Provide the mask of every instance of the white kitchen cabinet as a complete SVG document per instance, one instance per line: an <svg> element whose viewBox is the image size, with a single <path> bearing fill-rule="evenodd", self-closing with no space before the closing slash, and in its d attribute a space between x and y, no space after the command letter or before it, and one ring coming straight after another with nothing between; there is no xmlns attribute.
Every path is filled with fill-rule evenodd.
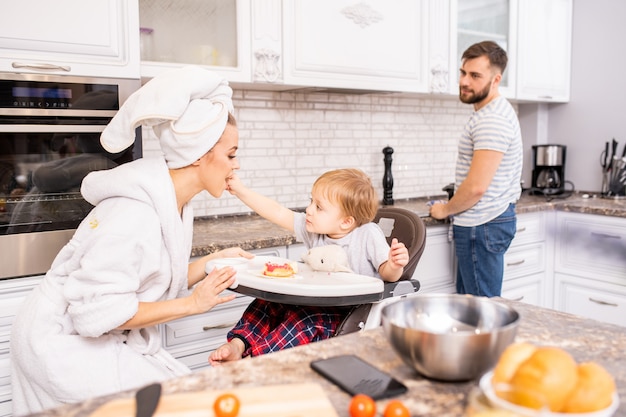
<svg viewBox="0 0 626 417"><path fill-rule="evenodd" d="M557 310L609 323L626 326L626 286L607 283L592 279L560 273L555 273L555 289L556 295L555 306Z"/></svg>
<svg viewBox="0 0 626 417"><path fill-rule="evenodd" d="M284 73L283 84L293 85L370 90L380 90L414 92L428 92L428 0L398 0L391 2L380 0L361 2L350 0L327 0L321 1L289 0L282 3L282 25L283 29L282 44Z"/></svg>
<svg viewBox="0 0 626 417"><path fill-rule="evenodd" d="M499 90L502 95L508 98L515 98L515 85L517 66L517 0L451 0L451 12L452 22L451 49L454 59L452 63L455 75L451 84L451 94L458 94L458 76L463 52L470 46L475 43L486 40L493 40L508 53L508 63L501 82Z"/></svg>
<svg viewBox="0 0 626 417"><path fill-rule="evenodd" d="M567 102L569 98L571 72L572 26L573 0L568 0L452 0L452 17L458 20L452 23L452 29L457 31L456 36L452 36L452 50L456 52L456 66L460 68L460 58L465 49L472 44L484 40L494 40L507 51L509 61L500 86L500 91L506 98L536 102ZM453 94L457 92L455 84L451 82Z"/></svg>
<svg viewBox="0 0 626 417"><path fill-rule="evenodd" d="M518 64L516 98L520 100L555 102L569 102L570 90L571 57L572 43L572 22L573 0L524 0L519 2L518 16L519 20L518 26L519 30L518 35L517 60Z"/></svg>
<svg viewBox="0 0 626 417"><path fill-rule="evenodd" d="M504 257L504 269L502 297L509 299L518 300L544 307L552 307L551 289L552 285L550 260L552 259L552 252L553 242L546 229L549 219L553 218L554 212L539 212L518 214L516 235Z"/></svg>
<svg viewBox="0 0 626 417"><path fill-rule="evenodd" d="M166 70L192 64L204 66L224 76L228 81L249 83L251 79L251 24L250 17L251 9L250 0L139 0L139 18L141 29L141 77L151 78Z"/></svg>
<svg viewBox="0 0 626 417"><path fill-rule="evenodd" d="M449 225L427 226L426 246L414 273L412 278L420 281L420 293L456 293L456 263L454 255L454 247L453 242L448 239Z"/></svg>
<svg viewBox="0 0 626 417"><path fill-rule="evenodd" d="M555 248L555 288L554 305L556 309L616 324L626 325L626 218L566 212L556 212L556 231L558 236Z"/></svg>
<svg viewBox="0 0 626 417"><path fill-rule="evenodd" d="M11 416L12 412L11 400L12 396L10 377L11 377L10 366L10 352L9 348L10 344L11 327L18 310L24 299L31 290L41 282L42 276L32 277L3 280L0 283L0 417Z"/></svg>
<svg viewBox="0 0 626 417"><path fill-rule="evenodd" d="M65 74L85 76L139 79L139 30L137 0L116 0L93 2L86 2L82 0L62 0L53 2L42 0L22 0L10 3L0 15L0 71L10 72Z"/></svg>

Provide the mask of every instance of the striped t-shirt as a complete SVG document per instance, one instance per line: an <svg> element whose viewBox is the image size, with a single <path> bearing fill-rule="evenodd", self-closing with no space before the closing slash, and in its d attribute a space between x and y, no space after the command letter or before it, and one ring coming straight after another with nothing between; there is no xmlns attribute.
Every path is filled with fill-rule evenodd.
<svg viewBox="0 0 626 417"><path fill-rule="evenodd" d="M474 112L466 124L459 143L456 170L456 188L464 181L468 174L474 151L479 150L491 150L503 153L504 155L492 181L482 198L471 208L454 216L454 224L459 226L470 227L484 224L497 217L507 209L510 203L515 203L521 195L521 187L520 183L523 159L523 149L519 121L514 109L504 97L497 97L478 111Z"/></svg>

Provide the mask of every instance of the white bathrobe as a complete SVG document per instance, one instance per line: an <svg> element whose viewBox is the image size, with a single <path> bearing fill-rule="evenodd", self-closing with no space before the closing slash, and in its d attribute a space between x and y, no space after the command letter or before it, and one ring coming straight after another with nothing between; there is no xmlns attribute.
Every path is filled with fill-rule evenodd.
<svg viewBox="0 0 626 417"><path fill-rule="evenodd" d="M150 302L175 298L188 294L187 285L188 262L191 250L193 226L193 213L190 204L184 208L182 219L177 210L174 189L165 161L158 159L140 159L107 171L92 172L84 179L81 191L86 200L96 206L80 225L70 242L61 250L43 281L26 299L13 324L11 339L11 361L14 416L18 416L67 403L82 401L90 397L104 395L189 373L189 369L169 355L162 347L161 337L156 326L125 332L115 329L135 315L140 301Z"/></svg>

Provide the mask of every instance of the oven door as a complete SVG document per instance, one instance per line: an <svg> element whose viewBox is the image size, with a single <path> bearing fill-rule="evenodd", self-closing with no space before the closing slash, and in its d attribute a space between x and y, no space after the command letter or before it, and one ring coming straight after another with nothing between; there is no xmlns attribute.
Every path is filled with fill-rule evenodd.
<svg viewBox="0 0 626 417"><path fill-rule="evenodd" d="M110 154L101 147L99 137L107 122L100 119L92 121L83 118L79 124L32 125L15 123L0 125L0 252L6 261L0 269L0 279L45 273L58 252L69 240L74 230L92 208L80 195L80 186L83 179L90 171L109 169L141 156L141 136L139 127L134 145L119 154Z"/></svg>

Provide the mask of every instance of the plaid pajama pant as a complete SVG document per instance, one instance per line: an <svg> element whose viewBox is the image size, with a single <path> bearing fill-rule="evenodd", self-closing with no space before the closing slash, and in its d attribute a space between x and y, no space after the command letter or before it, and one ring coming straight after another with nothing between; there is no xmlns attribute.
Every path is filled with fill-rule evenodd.
<svg viewBox="0 0 626 417"><path fill-rule="evenodd" d="M255 299L248 307L236 325L227 335L227 340L231 341L235 337L241 338L246 346L243 356L256 356L330 338L351 309L344 307L329 307L301 306L282 304Z"/></svg>

